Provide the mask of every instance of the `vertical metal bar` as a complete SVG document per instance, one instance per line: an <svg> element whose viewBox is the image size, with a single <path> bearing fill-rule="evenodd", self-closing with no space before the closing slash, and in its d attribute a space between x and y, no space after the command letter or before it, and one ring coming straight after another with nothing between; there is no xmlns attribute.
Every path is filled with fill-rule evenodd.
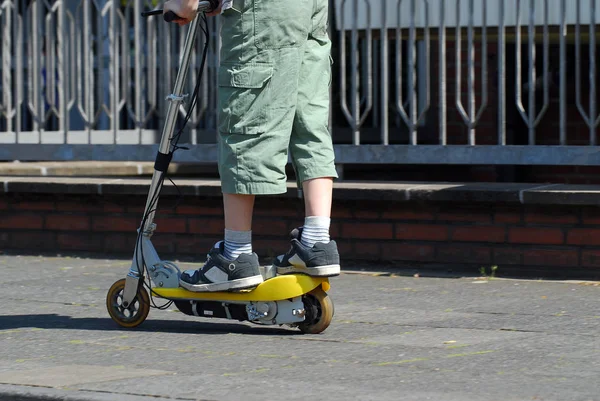
<svg viewBox="0 0 600 401"><path fill-rule="evenodd" d="M503 146L506 145L506 76L505 72L506 66L506 37L505 14L505 4L504 0L498 1L499 9L499 22L498 45L498 136L498 144Z"/></svg>
<svg viewBox="0 0 600 401"><path fill-rule="evenodd" d="M327 127L330 133L333 133L333 113L330 111L333 110L333 86L332 82L333 74L333 65L330 65L331 70L330 71L329 100L329 111L330 109L328 124L327 122ZM333 27L335 23L335 13L330 11L335 9L334 0L328 0L328 8L329 12L327 16L327 32L329 39L333 38ZM330 57L332 61L333 56L331 53ZM211 106L213 99L211 95ZM214 94L215 90L210 93ZM343 12L342 8L339 12ZM343 14L341 19L344 19ZM214 110L217 108L210 108ZM215 54L219 54L216 51Z"/></svg>
<svg viewBox="0 0 600 401"><path fill-rule="evenodd" d="M328 9L330 12L328 14L328 34L329 38L333 38L333 28L335 19L335 15L331 11L334 10L335 5L334 4L334 0L328 0ZM329 102L330 110L333 110L333 86L331 83L329 86ZM333 114L334 113L330 112L328 122L328 129L331 134L333 131ZM330 84L331 82L331 78L333 75L333 66L330 66L331 70L330 71ZM343 14L342 17L343 20ZM214 91L211 92L214 93Z"/></svg>
<svg viewBox="0 0 600 401"><path fill-rule="evenodd" d="M535 0L530 0L529 20L528 31L528 49L529 55L528 82L528 127L528 145L535 145L535 126L534 121L536 114L536 102L535 91L537 75L536 74L536 61L535 30Z"/></svg>
<svg viewBox="0 0 600 401"><path fill-rule="evenodd" d="M377 85L373 85L373 91L374 99L373 104L374 114L376 117L372 119L371 124L374 128L380 126L379 122L381 121L381 109L380 105L381 97L381 75L380 71L383 67L381 65L381 40L375 40L379 45L373 47L372 68L373 71L372 76L373 81L377 83ZM365 79L369 79L366 76Z"/></svg>
<svg viewBox="0 0 600 401"><path fill-rule="evenodd" d="M409 60L408 79L410 87L410 122L409 126L410 130L410 145L417 145L417 128L418 112L417 96L416 61L416 0L411 0L410 9L411 21L409 31Z"/></svg>
<svg viewBox="0 0 600 401"><path fill-rule="evenodd" d="M593 64L590 65L590 75L593 80L594 84L594 95L590 94L591 101L593 101L594 107L593 106L594 114L590 118L590 124L595 131L600 123L600 115L595 115L598 109L597 98L597 93L598 89L597 84L597 72L596 68L597 62L596 56L597 58L596 35L595 31L596 19L596 4L593 8L593 13L591 16L590 27L593 28L593 35L594 44L590 44L590 59L593 60Z"/></svg>
<svg viewBox="0 0 600 401"><path fill-rule="evenodd" d="M485 0L482 7L483 13L482 36L482 99L480 107L478 111L476 105L475 80L475 48L474 44L475 14L474 0L469 0L469 6L468 29L468 55L467 66L468 82L467 93L468 111L466 111L463 105L461 92L462 88L461 75L462 74L461 47L460 7L461 1L457 2L457 20L456 24L457 38L456 63L457 67L456 76L457 80L456 89L456 103L457 109L469 131L468 138L468 143L472 146L476 144L476 126L487 104L487 28L487 4Z"/></svg>
<svg viewBox="0 0 600 401"><path fill-rule="evenodd" d="M68 116L67 95L68 91L67 70L67 38L68 38L66 25L66 6L65 2L60 2L58 6L57 41L58 50L57 61L58 89L58 101L59 123L59 129L64 136L63 140L65 144L67 140L68 124Z"/></svg>
<svg viewBox="0 0 600 401"><path fill-rule="evenodd" d="M455 66L456 64L455 72L455 101L457 108L460 112L464 112L462 105L462 30L460 18L461 16L461 0L457 0L456 13L455 38Z"/></svg>
<svg viewBox="0 0 600 401"><path fill-rule="evenodd" d="M429 93L429 62L425 63L424 70L425 90L425 100L422 105L424 109L420 113L417 94L417 63L416 44L417 40L416 36L416 1L412 0L410 6L410 11L411 21L409 31L408 50L409 48L408 77L409 84L408 93L410 110L406 110L403 98L402 61L402 50L400 44L402 39L400 24L397 25L396 32L396 40L397 44L396 53L396 65L398 80L397 90L398 94L396 101L396 108L400 117L408 127L409 133L409 144L414 145L418 144L417 130L420 122L425 116L430 104ZM425 53L429 51L429 27L428 0L425 0L425 18L427 22L425 30ZM401 21L400 8L398 6L398 20ZM401 5L401 0L397 2Z"/></svg>
<svg viewBox="0 0 600 401"><path fill-rule="evenodd" d="M389 43L387 29L387 14L385 8L382 13L382 22L380 43L381 77L380 97L381 117L380 123L381 125L381 141L383 145L389 145L389 64L389 48L388 50Z"/></svg>
<svg viewBox="0 0 600 401"><path fill-rule="evenodd" d="M396 107L401 117L408 126L408 118L404 109L404 104L403 100L404 96L403 73L404 73L403 64L403 53L401 19L401 12L402 0L397 0L397 18L395 44L395 51L396 55L395 60L395 74L397 82L396 89Z"/></svg>
<svg viewBox="0 0 600 401"><path fill-rule="evenodd" d="M576 95L577 105L582 116L584 113L580 106L581 86L581 34L580 27L581 19L580 21L581 15L580 3L579 0L576 4L576 10L575 37L575 70Z"/></svg>
<svg viewBox="0 0 600 401"><path fill-rule="evenodd" d="M221 49L221 36L217 34L221 29L221 20L220 18L215 21L215 35L212 37L216 37L215 44L215 53L214 51L215 58L214 65L217 66L220 64L220 53L217 49ZM216 110L217 99L217 95L216 91L213 91L212 100L213 105L212 110ZM333 113L330 113L330 133L333 129ZM333 34L333 22L329 26L330 34L331 38ZM213 119L216 128L217 119L216 115ZM215 67L215 77L212 79L215 79L218 72ZM329 17L333 20L334 16L330 15ZM331 85L331 94L333 90L333 85ZM332 96L331 102L333 102L333 98ZM331 67L333 70L333 65Z"/></svg>
<svg viewBox="0 0 600 401"><path fill-rule="evenodd" d="M208 77L209 77L207 73L203 73L201 78L200 89L203 95L202 94L201 98L195 109L195 113L193 122L194 128L190 135L192 135L191 139L192 143L197 144L198 142L198 128L203 116L206 115L209 105L209 92ZM196 51L198 55L194 58L199 70L201 62L202 49L203 47L199 40L198 46ZM194 77L196 79L197 77L197 73Z"/></svg>
<svg viewBox="0 0 600 401"><path fill-rule="evenodd" d="M118 105L118 129L121 129L121 111L124 110L123 117L128 117L127 104L127 100L129 97L127 91L131 78L130 69L131 71L131 61L129 47L129 33L127 18L120 9L120 7L117 7L117 22L120 18L120 44L119 63L120 69L119 82ZM134 115L134 126L136 124ZM128 123L125 120L126 128Z"/></svg>
<svg viewBox="0 0 600 401"><path fill-rule="evenodd" d="M0 81L3 82L1 88L4 86L4 76L5 72L4 63L4 55L3 44L0 44ZM0 122L5 114L4 95L0 96ZM4 13L2 5L0 3L0 25L3 26ZM3 38L2 42L6 39L4 33L2 37Z"/></svg>
<svg viewBox="0 0 600 401"><path fill-rule="evenodd" d="M57 97L56 90L56 59L55 55L57 48L56 28L54 22L54 18L52 10L51 9L46 17L46 33L45 37L46 41L45 52L45 77L46 101L49 106L49 113L43 116L44 121L46 121L49 115L56 114L56 101Z"/></svg>
<svg viewBox="0 0 600 401"><path fill-rule="evenodd" d="M96 78L94 82L106 82L107 64L105 61L107 58L107 51L106 40L107 34L110 38L110 26L105 23L106 13L106 4L110 7L110 3L106 3L104 7L97 10L96 17L96 33L95 37L97 53L95 58L99 61L96 65ZM97 116L98 121L97 125L99 129L106 130L110 130L110 111L107 104L106 93L106 87L102 88L94 86L93 88L95 100L98 105L98 112L94 111L94 115ZM108 103L110 103L112 82L109 68L108 85Z"/></svg>
<svg viewBox="0 0 600 401"><path fill-rule="evenodd" d="M41 78L42 74L41 61L39 55L41 54L40 43L40 30L42 26L41 12L42 2L35 2L30 5L31 9L31 35L30 39L31 43L30 52L28 59L30 60L30 79L31 85L29 95L30 102L29 107L33 117L32 126L32 130L38 133L38 141L41 137L41 131L43 128L43 112L42 108L43 102L43 96L41 88Z"/></svg>
<svg viewBox="0 0 600 401"><path fill-rule="evenodd" d="M92 44L92 26L91 4L87 1L83 1L84 9L84 20L83 27L84 31L80 33L83 37L84 49L82 49L84 60L84 68L83 72L85 101L85 107L87 118L87 122L86 127L88 139L88 144L91 144L91 134L95 121L94 82L95 75L93 65L93 54L94 52Z"/></svg>
<svg viewBox="0 0 600 401"><path fill-rule="evenodd" d="M447 99L446 95L447 85L446 46L446 35L445 12L445 1L443 0L439 3L440 9L440 18L438 34L439 40L438 64L439 84L439 145L447 145Z"/></svg>
<svg viewBox="0 0 600 401"><path fill-rule="evenodd" d="M582 91L581 82L581 14L581 8L580 1L576 1L576 12L577 14L575 28L575 46L576 50L575 59L575 69L576 91L576 104L579 111L582 117L586 123L590 123L589 117L583 107L581 100Z"/></svg>
<svg viewBox="0 0 600 401"><path fill-rule="evenodd" d="M110 65L109 69L110 93L110 116L111 128L113 136L113 144L116 144L118 129L118 103L119 81L119 65L117 31L118 27L117 20L117 7L118 5L116 0L112 0L110 6L109 48Z"/></svg>
<svg viewBox="0 0 600 401"><path fill-rule="evenodd" d="M567 33L566 10L566 0L561 0L560 25L560 72L559 104L560 112L560 145L566 145L567 119L567 84L566 80L567 76L567 66L566 41Z"/></svg>
<svg viewBox="0 0 600 401"><path fill-rule="evenodd" d="M478 124L482 114L487 106L488 100L488 51L487 28L487 4L488 0L482 0L482 23L481 46L481 103L479 108L473 118L473 124Z"/></svg>
<svg viewBox="0 0 600 401"><path fill-rule="evenodd" d="M125 123L127 128L136 131L137 143L141 145L140 115L138 115L137 98L137 94L142 88L136 84L138 79L138 71L136 67L141 61L142 54L136 54L136 41L138 37L139 21L141 8L139 2L134 1L132 5L129 0L125 9L120 12L122 18L121 29L123 33L121 37L123 62L122 60L122 102L124 105L124 114L127 118ZM133 37L131 37L129 25L133 24ZM133 53L137 55L132 57Z"/></svg>
<svg viewBox="0 0 600 401"><path fill-rule="evenodd" d="M596 9L596 1L590 0L590 5L589 41L589 73L588 71L590 89L589 94L589 118L590 140L590 145L595 147L596 143L597 111L596 98L597 90L596 83L597 85L596 70L596 31L595 27Z"/></svg>
<svg viewBox="0 0 600 401"><path fill-rule="evenodd" d="M476 133L473 119L475 115L476 111L475 77L475 57L474 34L474 0L469 0L469 4L470 10L469 10L468 33L467 32L468 40L468 58L467 62L468 78L468 114L469 118L468 137L469 145L475 145L476 141Z"/></svg>
<svg viewBox="0 0 600 401"><path fill-rule="evenodd" d="M23 21L24 9L22 14L16 13L16 30L15 39L16 37L15 52L16 58L15 62L16 96L15 123L16 141L19 142L19 137L22 127L22 105L24 98L24 86L23 47Z"/></svg>
<svg viewBox="0 0 600 401"><path fill-rule="evenodd" d="M417 61L419 66L418 69L419 74L418 83L418 100L419 102L417 122L418 126L424 126L426 122L425 118L430 107L431 103L430 95L431 65L430 57L431 53L430 27L429 12L429 0L424 0L423 4L425 17L424 30L424 39L419 42Z"/></svg>
<svg viewBox="0 0 600 401"><path fill-rule="evenodd" d="M78 37L76 34L75 21L74 17L71 11L68 10L67 15L67 20L69 23L69 42L68 55L69 63L69 86L68 98L67 105L70 113L77 99L77 71L76 44Z"/></svg>
<svg viewBox="0 0 600 401"><path fill-rule="evenodd" d="M521 0L517 0L516 19L515 32L516 30L515 61L515 100L517 108L519 112L524 119L525 111L522 100L522 51L521 46L522 42L521 25Z"/></svg>
<svg viewBox="0 0 600 401"><path fill-rule="evenodd" d="M146 59L147 61L146 65L147 87L146 95L149 106L148 114L152 113L159 114L158 105L158 91L159 89L157 81L157 77L159 73L159 64L157 63L158 57L157 28L156 23L149 20L146 25L147 35L147 39L148 55Z"/></svg>
<svg viewBox="0 0 600 401"><path fill-rule="evenodd" d="M75 27L73 33L76 41L73 54L76 64L73 75L76 75L75 87L76 95L76 108L85 122L87 120L87 116L85 112L85 108L83 106L83 80L85 79L83 70L84 58L84 47L83 43L86 35L83 32L81 25L85 23L85 15L84 11L81 16L79 10L85 8L85 3L82 7L78 7L75 17L76 21Z"/></svg>
<svg viewBox="0 0 600 401"><path fill-rule="evenodd" d="M348 120L351 113L350 112L347 103L347 90L346 55L346 43L345 20L345 8L346 0L342 0L340 7L340 11L341 17L340 17L339 40L339 51L340 73L340 90L341 94L340 99L340 104L342 111Z"/></svg>
<svg viewBox="0 0 600 401"><path fill-rule="evenodd" d="M2 5L4 9L4 13L6 20L3 31L2 48L2 77L3 97L3 101L5 112L7 128L8 133L13 131L11 113L12 115L12 98L13 100L12 92L11 71L12 67L11 64L12 58L11 51L12 33L11 35L12 21L12 12L11 7Z"/></svg>
<svg viewBox="0 0 600 401"><path fill-rule="evenodd" d="M366 120L373 107L373 55L373 32L371 29L371 14L369 5L367 2L366 13L366 17L367 23L365 29L366 33L363 42L364 48L362 52L364 54L362 58L363 62L362 74L362 86L359 86L359 91L363 90L359 105L358 114L358 129L360 129Z"/></svg>
<svg viewBox="0 0 600 401"><path fill-rule="evenodd" d="M198 98L191 121L193 125L191 130L189 132L189 141L191 144L195 144L199 143L200 135L200 128L203 121L203 117L207 116L210 102L210 89L208 84L210 77L210 70L205 68L205 71L202 75L199 86L200 97ZM194 49L194 54L193 58L194 66L190 71L196 71L190 82L190 93L192 92L198 76L197 72L201 63L201 57L203 50L203 43L198 40L197 45ZM207 55L207 63L210 63L210 51ZM211 30L211 26L207 22L207 29Z"/></svg>
<svg viewBox="0 0 600 401"><path fill-rule="evenodd" d="M356 103L358 100L358 95L355 91L355 86L354 77L356 73L355 53L350 56L351 60L351 73L352 77L350 97L352 101L352 105L348 106L348 95L347 91L348 87L347 82L347 58L346 44L345 9L346 0L342 0L341 10L342 14L340 26L340 77L341 105L342 111L353 132L353 143L356 144L355 139L356 139L354 134L358 128L357 121L358 117L355 113ZM354 18L353 25L353 31L356 27L356 13L353 13ZM353 52L355 51L354 42L351 42L351 48ZM352 11L355 11L356 0L354 0Z"/></svg>
<svg viewBox="0 0 600 401"><path fill-rule="evenodd" d="M351 75L350 94L346 92L347 87L346 76L347 73L345 57L346 51L345 47L346 43L343 17L340 30L341 72L341 104L342 110L352 130L353 136L353 145L360 145L360 128L366 119L372 108L373 103L372 86L373 88L372 75L372 58L373 54L372 43L372 32L370 29L370 11L367 6L367 16L366 39L365 49L362 53L366 52L365 61L366 74L361 78L364 83L363 89L361 88L360 61L359 57L361 53L360 48L360 42L358 24L358 0L352 0L352 18L353 16L352 27L350 34L351 38L350 72ZM342 0L342 12L346 11L343 7L345 0ZM351 104L348 108L348 98L351 98ZM364 112L360 109L364 105ZM361 89L363 94L361 99Z"/></svg>
<svg viewBox="0 0 600 401"><path fill-rule="evenodd" d="M543 100L543 104L540 111L534 118L535 128L537 126L545 114L549 106L549 98L550 92L549 88L550 80L549 74L550 64L550 45L549 22L549 13L548 0L543 0L544 15L543 28ZM536 83L536 90L537 88L537 81Z"/></svg>
<svg viewBox="0 0 600 401"><path fill-rule="evenodd" d="M353 145L360 145L359 117L360 111L359 80L359 76L358 72L359 64L358 37L358 0L353 0L352 7L353 24L351 34L351 92L352 100L351 105L353 136Z"/></svg>

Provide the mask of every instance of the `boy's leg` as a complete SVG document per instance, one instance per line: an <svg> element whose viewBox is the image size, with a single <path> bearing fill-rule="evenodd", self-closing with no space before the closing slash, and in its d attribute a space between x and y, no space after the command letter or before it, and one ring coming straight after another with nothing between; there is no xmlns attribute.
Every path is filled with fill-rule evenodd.
<svg viewBox="0 0 600 401"><path fill-rule="evenodd" d="M314 247L315 243L326 243L330 242L330 227L331 221L330 217L331 213L333 182L332 178L325 177L306 180L302 184L305 206L305 219L300 240L301 244L309 249Z"/></svg>
<svg viewBox="0 0 600 401"><path fill-rule="evenodd" d="M240 231L247 231L251 230L252 222L252 216L255 198L254 195L239 194L223 193L224 215L225 229Z"/></svg>
<svg viewBox="0 0 600 401"><path fill-rule="evenodd" d="M235 246L220 243L211 251L209 261L199 271L182 274L181 285L193 291L235 289L233 281L245 280L242 284L248 284L250 280L262 281L258 268L258 259L255 254L241 253L237 260L226 258L228 248L234 255L251 240L250 231L254 195L286 193L287 189L285 170L288 158L288 149L296 108L299 73L307 37L311 23L312 1L290 2L286 0L236 0L234 8L221 15L222 27L221 65L219 69L219 170L224 198L226 235L226 242ZM232 267L237 270L239 260L246 260L246 269L237 279L228 272Z"/></svg>
<svg viewBox="0 0 600 401"><path fill-rule="evenodd" d="M224 193L223 198L225 225L225 234L224 241L218 242L209 253L207 262L201 269L183 272L180 281L181 286L191 291L199 292L210 291L224 291L254 287L264 281L259 269L258 257L252 250L251 225L255 196Z"/></svg>
<svg viewBox="0 0 600 401"><path fill-rule="evenodd" d="M321 216L330 217L332 204L333 179L328 177L324 178L318 178L306 180L302 184L305 207L305 216Z"/></svg>
<svg viewBox="0 0 600 401"><path fill-rule="evenodd" d="M252 254L252 219L255 197L254 195L247 195L223 193L224 214L225 226L224 251L224 256L230 260L234 260L243 254Z"/></svg>
<svg viewBox="0 0 600 401"><path fill-rule="evenodd" d="M298 182L302 187L305 201L305 223L303 227L292 232L292 245L288 253L277 258L275 265L279 274L294 273L304 273L315 276L331 276L339 274L340 268L339 255L335 241L330 241L329 234L333 181L337 176L334 163L334 155L331 135L328 128L329 116L329 88L331 77L331 60L330 56L331 44L327 33L328 7L328 0L315 0L312 18L312 27L305 50L300 73L296 114L290 144L290 150L296 171Z"/></svg>

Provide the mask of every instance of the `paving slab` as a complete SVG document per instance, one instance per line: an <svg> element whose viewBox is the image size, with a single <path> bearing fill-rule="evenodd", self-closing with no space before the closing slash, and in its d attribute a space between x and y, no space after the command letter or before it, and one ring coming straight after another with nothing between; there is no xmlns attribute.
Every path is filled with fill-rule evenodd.
<svg viewBox="0 0 600 401"><path fill-rule="evenodd" d="M147 320L138 328L126 331L110 320L104 305L107 290L114 281L125 276L130 261L84 257L0 255L0 300L4 308L0 321L0 399L25 400L211 400L409 400L480 401L505 400L599 400L600 388L600 282L515 280L482 277L436 277L408 274L404 266L386 267L386 274L376 274L377 266L369 266L367 272L349 271L332 280L331 294L336 307L332 325L321 335L304 335L292 328L259 326L242 322L193 318L170 308L166 311L152 310ZM181 264L183 268L199 266L199 262Z"/></svg>

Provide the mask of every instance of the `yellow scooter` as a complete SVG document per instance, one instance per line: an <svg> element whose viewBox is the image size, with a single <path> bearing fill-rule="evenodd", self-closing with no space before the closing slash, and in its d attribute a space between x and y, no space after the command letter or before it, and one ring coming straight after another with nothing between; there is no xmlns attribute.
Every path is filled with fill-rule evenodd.
<svg viewBox="0 0 600 401"><path fill-rule="evenodd" d="M139 229L131 267L126 277L115 282L108 291L106 304L110 317L122 327L133 328L144 322L152 306L163 310L172 303L183 313L199 317L232 319L240 321L247 321L263 325L286 325L299 328L300 332L313 334L322 332L330 325L334 312L333 302L326 292L331 288L328 278L319 278L298 274L278 275L270 268L262 268L264 282L252 290L235 292L192 292L180 287L179 282L181 272L175 263L161 260L150 240L157 226L153 221L161 189L181 131L174 135L176 119L181 104L185 98L183 91L195 39L201 20L207 21L204 13L216 8L218 0L199 1L199 16L190 25L187 35L173 93L168 97L169 105L142 221ZM170 22L178 18L172 12L164 13L165 20ZM168 302L158 308L153 301L154 297L163 299ZM164 14L162 10L143 12L144 16ZM191 99L194 103L197 93L197 86ZM204 32L208 39L208 29ZM204 61L206 56L205 46Z"/></svg>

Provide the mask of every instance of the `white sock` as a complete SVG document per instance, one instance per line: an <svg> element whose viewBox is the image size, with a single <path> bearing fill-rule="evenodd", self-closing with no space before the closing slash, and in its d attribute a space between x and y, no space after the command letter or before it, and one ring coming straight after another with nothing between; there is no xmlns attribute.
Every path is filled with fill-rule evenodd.
<svg viewBox="0 0 600 401"><path fill-rule="evenodd" d="M330 242L330 236L329 232L331 220L329 217L319 216L310 216L305 218L305 222L303 228L301 236L301 243L307 247L312 248L316 242L326 243Z"/></svg>
<svg viewBox="0 0 600 401"><path fill-rule="evenodd" d="M252 231L237 231L225 229L224 246L224 257L230 260L234 260L238 258L241 254L252 254Z"/></svg>

